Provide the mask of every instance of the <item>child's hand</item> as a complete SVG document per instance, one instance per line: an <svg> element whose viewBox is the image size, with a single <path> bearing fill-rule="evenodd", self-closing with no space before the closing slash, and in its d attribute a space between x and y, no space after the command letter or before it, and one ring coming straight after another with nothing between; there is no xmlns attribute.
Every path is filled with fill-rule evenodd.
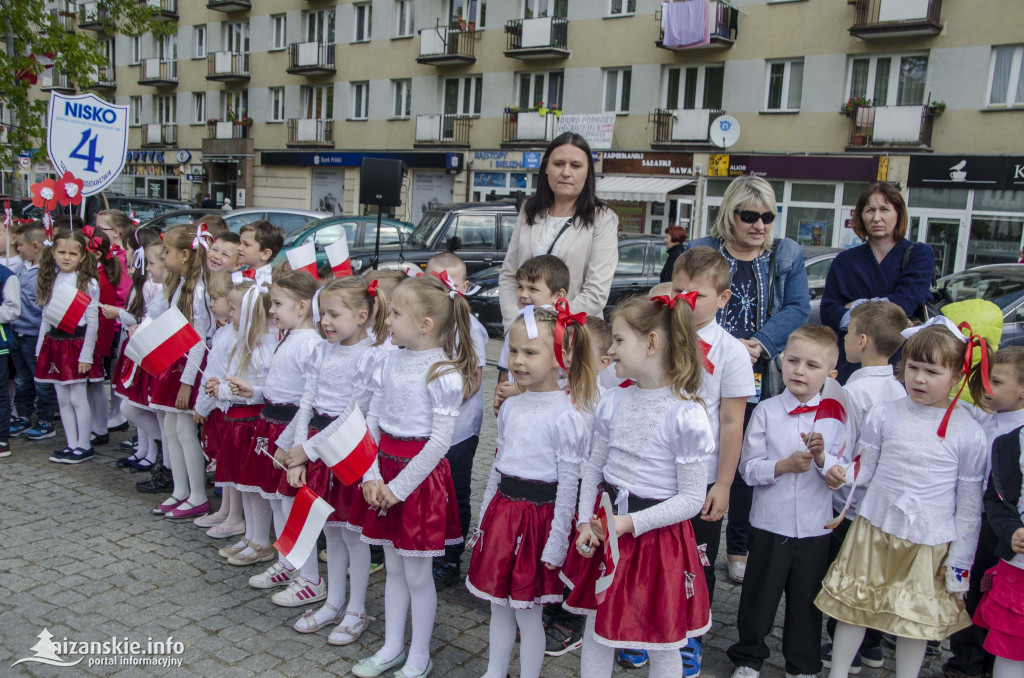
<svg viewBox="0 0 1024 678"><path fill-rule="evenodd" d="M287 463L286 465L288 451L280 447L276 447L275 451L273 455L274 459L279 463L287 467Z"/></svg>
<svg viewBox="0 0 1024 678"><path fill-rule="evenodd" d="M183 410L189 409L192 391L192 386L188 384L183 383L180 387L175 402L176 409Z"/></svg>
<svg viewBox="0 0 1024 678"><path fill-rule="evenodd" d="M294 468L290 468L287 472L287 480L289 485L297 489L301 487L305 484L306 474L305 466L299 466Z"/></svg>
<svg viewBox="0 0 1024 678"><path fill-rule="evenodd" d="M194 422L198 425L205 424L208 418L203 416L198 413L199 412L194 412L193 415Z"/></svg>
<svg viewBox="0 0 1024 678"><path fill-rule="evenodd" d="M845 467L840 464L832 467L827 471L825 479L827 487L831 490L834 491L845 485L847 481Z"/></svg>
<svg viewBox="0 0 1024 678"><path fill-rule="evenodd" d="M78 374L83 375L88 374L91 369L92 363L80 362L78 364Z"/></svg>
<svg viewBox="0 0 1024 678"><path fill-rule="evenodd" d="M593 536L592 541L596 544L603 543L607 537L603 526L600 522L597 515L593 514L589 520L589 525Z"/></svg>
<svg viewBox="0 0 1024 678"><path fill-rule="evenodd" d="M216 397L220 383L218 379L215 378L211 378L206 381L204 388L207 395L211 397Z"/></svg>
<svg viewBox="0 0 1024 678"><path fill-rule="evenodd" d="M289 468L300 466L304 466L308 463L308 458L302 446L298 445L285 452L285 458L281 461Z"/></svg>
<svg viewBox="0 0 1024 678"><path fill-rule="evenodd" d="M556 566L546 562L543 562L543 566L550 571L554 571L560 569Z"/></svg>
<svg viewBox="0 0 1024 678"><path fill-rule="evenodd" d="M1013 533L1011 541L1011 547L1014 552L1018 554L1024 554L1024 527L1019 528Z"/></svg>
<svg viewBox="0 0 1024 678"><path fill-rule="evenodd" d="M807 447L808 451L812 454L815 461L821 467L824 462L824 443L822 435L816 432L808 434L801 434L801 438Z"/></svg>
<svg viewBox="0 0 1024 678"><path fill-rule="evenodd" d="M243 380L236 377L228 377L227 380L230 386L233 395L245 398L251 398L254 394L254 390L251 384Z"/></svg>
<svg viewBox="0 0 1024 678"><path fill-rule="evenodd" d="M701 510L701 520L709 522L713 522L721 520L728 508L730 493L730 486L721 482L716 482L708 492L706 500Z"/></svg>
<svg viewBox="0 0 1024 678"><path fill-rule="evenodd" d="M100 306L100 310L105 318L110 319L116 319L119 315L120 309L114 305L102 304Z"/></svg>
<svg viewBox="0 0 1024 678"><path fill-rule="evenodd" d="M362 488L365 501L373 508L381 508L379 500L380 488L381 482L377 480L372 480L364 483Z"/></svg>
<svg viewBox="0 0 1024 678"><path fill-rule="evenodd" d="M632 534L634 531L634 524L631 515L626 514L624 515L616 515L614 518L614 525L617 537L620 537L625 534Z"/></svg>
<svg viewBox="0 0 1024 678"><path fill-rule="evenodd" d="M776 464L775 473L776 477L786 473L803 473L809 470L814 456L811 453L803 451L794 451L788 458L781 460Z"/></svg>
<svg viewBox="0 0 1024 678"><path fill-rule="evenodd" d="M576 541L576 547L579 554L585 558L590 558L594 555L595 547L599 542L594 538L590 523L584 523L579 526L579 535Z"/></svg>
<svg viewBox="0 0 1024 678"><path fill-rule="evenodd" d="M393 493L390 489L387 484L381 483L379 491L379 503L382 509L388 509L395 505L400 501Z"/></svg>

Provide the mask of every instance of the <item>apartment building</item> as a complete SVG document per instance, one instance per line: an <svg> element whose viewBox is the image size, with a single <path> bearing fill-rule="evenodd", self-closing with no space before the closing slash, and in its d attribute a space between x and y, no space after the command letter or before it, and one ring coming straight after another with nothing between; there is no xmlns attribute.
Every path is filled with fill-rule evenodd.
<svg viewBox="0 0 1024 678"><path fill-rule="evenodd" d="M982 263L1016 260L1024 229L1024 3L1014 0L562 0L149 0L178 33L164 40L105 35L100 28L103 2L79 2L71 29L91 32L111 58L95 89L101 95L131 107L130 159L117 188L127 193L189 199L200 189L255 205L317 207L331 194L347 213L358 212L359 167L365 154L402 159L410 169L398 215L416 221L427 203L485 199L533 189L542 149L560 129L582 130L596 149L599 195L614 203L626 231L656 233L676 223L703 235L733 174L762 174L775 185L781 216L778 231L807 244L843 246L854 240L848 221L856 196L873 179L899 183L912 210L911 236L935 246L940 274ZM714 145L708 129L724 114L734 118L741 133L727 149ZM74 87L54 73L41 90Z"/></svg>

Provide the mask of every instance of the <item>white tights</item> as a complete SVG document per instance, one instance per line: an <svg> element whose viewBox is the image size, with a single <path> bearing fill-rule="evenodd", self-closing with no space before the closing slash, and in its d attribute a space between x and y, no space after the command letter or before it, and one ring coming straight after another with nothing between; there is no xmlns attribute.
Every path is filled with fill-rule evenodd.
<svg viewBox="0 0 1024 678"><path fill-rule="evenodd" d="M269 533L272 520L272 511L269 501L256 492L239 491L242 505L246 532L244 538L261 548L265 548L269 543ZM242 554L247 555L253 552L252 547L246 547ZM244 542L240 542L235 546L245 546Z"/></svg>
<svg viewBox="0 0 1024 678"><path fill-rule="evenodd" d="M370 567L370 546L361 540L359 534L342 526L325 526L324 531L327 543L327 594L326 605L320 608L313 616L318 624L329 621L336 614L332 611L346 609L346 615L365 614L365 603ZM350 581L350 594L346 608L346 576ZM357 618L342 621L343 626L357 623ZM316 563L316 552L310 557Z"/></svg>
<svg viewBox="0 0 1024 678"><path fill-rule="evenodd" d="M294 497L280 497L268 499L272 512L275 535L281 535L284 529L294 501ZM306 560L299 568L301 574L307 581L315 583L320 581L318 566L318 554L315 547ZM286 563L279 552L278 558L289 570L293 569Z"/></svg>
<svg viewBox="0 0 1024 678"><path fill-rule="evenodd" d="M64 428L67 441L67 447L74 449L79 448L85 450L90 449L91 413L88 396L87 383L83 382L76 383L54 383L59 409L62 424Z"/></svg>
<svg viewBox="0 0 1024 678"><path fill-rule="evenodd" d="M205 483L205 460L198 437L196 426L192 413L176 412L165 412L163 419L164 433L163 441L165 456L169 458L174 488L172 495L164 504L168 504L185 499L193 508L207 502Z"/></svg>
<svg viewBox="0 0 1024 678"><path fill-rule="evenodd" d="M108 433L108 402L106 393L103 382L89 382L87 389L88 398L92 415L91 432L97 435L104 435Z"/></svg>
<svg viewBox="0 0 1024 678"><path fill-rule="evenodd" d="M153 464L156 460L157 447L155 442L161 439L160 421L154 412L135 405L123 398L120 406L122 415L136 427L138 436L138 447L135 456L139 459L145 459Z"/></svg>
<svg viewBox="0 0 1024 678"><path fill-rule="evenodd" d="M993 673L993 678L1024 678L1024 661L1017 661L997 656L994 658Z"/></svg>
<svg viewBox="0 0 1024 678"><path fill-rule="evenodd" d="M527 609L518 609L492 602L489 635L489 651L487 672L483 678L504 678L507 674L516 638L516 628L518 624L520 634L520 678L539 678L544 657L546 639L542 620L543 606L537 605Z"/></svg>
<svg viewBox="0 0 1024 678"><path fill-rule="evenodd" d="M860 647L865 633L865 627L838 622L833 642L832 666L829 674L830 678L846 678L853 660ZM927 645L927 641L902 637L897 637L895 657L896 663L895 678L914 678L918 675L924 660Z"/></svg>
<svg viewBox="0 0 1024 678"><path fill-rule="evenodd" d="M586 624L583 635L583 643L581 657L581 672L582 678L609 678L612 674L614 655L615 649L599 643L594 636L595 627L594 614L586 616ZM649 666L649 678L677 678L682 675L682 660L678 648L668 650L648 650Z"/></svg>
<svg viewBox="0 0 1024 678"><path fill-rule="evenodd" d="M405 666L413 673L423 672L429 661L429 646L436 614L437 597L432 575L433 558L428 557L399 555L393 546L384 544L386 570L385 597L385 644L374 656L379 660L390 661L399 655L403 649L407 614L411 607L412 621L412 636Z"/></svg>

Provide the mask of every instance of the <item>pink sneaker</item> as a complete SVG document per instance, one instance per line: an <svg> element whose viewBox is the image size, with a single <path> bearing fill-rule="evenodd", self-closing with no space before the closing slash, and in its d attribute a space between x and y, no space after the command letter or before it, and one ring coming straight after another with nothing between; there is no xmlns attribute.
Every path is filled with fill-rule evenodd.
<svg viewBox="0 0 1024 678"><path fill-rule="evenodd" d="M225 521L211 527L206 533L208 537L219 539L223 539L234 536L245 534L245 527L243 522L235 523L229 523Z"/></svg>

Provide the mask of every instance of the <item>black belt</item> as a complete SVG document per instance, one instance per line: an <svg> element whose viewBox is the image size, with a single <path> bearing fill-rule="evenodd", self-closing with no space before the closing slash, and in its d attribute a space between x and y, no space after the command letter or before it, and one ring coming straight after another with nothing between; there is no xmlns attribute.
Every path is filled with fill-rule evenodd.
<svg viewBox="0 0 1024 678"><path fill-rule="evenodd" d="M337 418L315 411L314 411L309 423L309 427L318 431L323 431Z"/></svg>
<svg viewBox="0 0 1024 678"><path fill-rule="evenodd" d="M66 332L57 328L51 328L48 332L48 336L54 339L61 340L66 340L74 338L84 338L86 331L86 326L76 326L75 330L71 333Z"/></svg>
<svg viewBox="0 0 1024 678"><path fill-rule="evenodd" d="M640 497L629 493L626 501L627 505L625 513L631 513L641 511L659 504L666 500ZM599 486L599 491L608 492L614 507L618 507L618 501L619 489L603 480Z"/></svg>
<svg viewBox="0 0 1024 678"><path fill-rule="evenodd" d="M509 499L522 500L535 504L550 504L555 502L557 488L557 482L549 482L525 479L501 474L498 491Z"/></svg>
<svg viewBox="0 0 1024 678"><path fill-rule="evenodd" d="M267 402L264 406L261 415L266 419L283 422L290 422L294 417L298 409L298 405L290 404L278 404Z"/></svg>

